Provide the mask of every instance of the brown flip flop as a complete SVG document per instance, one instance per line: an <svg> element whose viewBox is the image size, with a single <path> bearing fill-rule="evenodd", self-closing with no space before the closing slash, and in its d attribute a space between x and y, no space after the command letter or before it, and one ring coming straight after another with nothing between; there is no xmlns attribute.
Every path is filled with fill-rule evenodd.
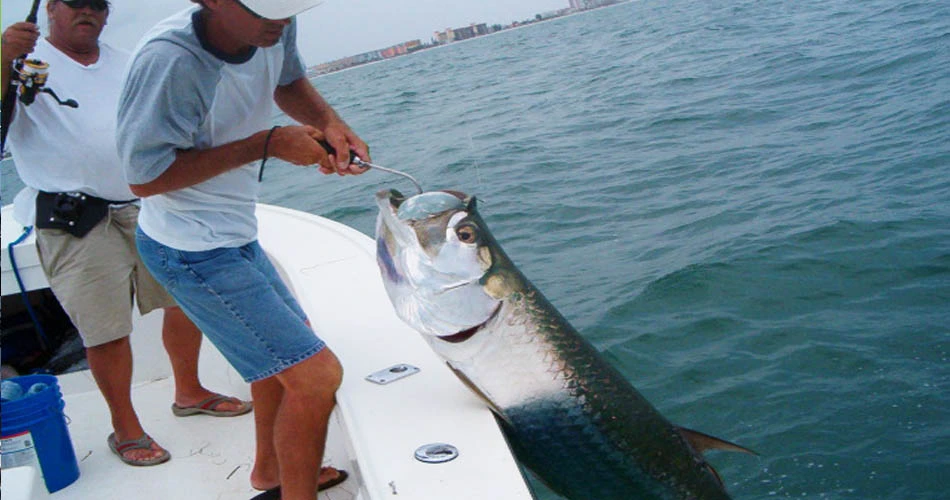
<svg viewBox="0 0 950 500"><path fill-rule="evenodd" d="M173 402L171 409L174 415L180 417L203 414L219 417L230 417L242 415L251 411L253 407L253 403L246 401L242 401L237 398L216 394L192 406L180 406ZM235 410L226 411L216 409L219 405L226 402L236 402L240 403L239 407Z"/></svg>
<svg viewBox="0 0 950 500"><path fill-rule="evenodd" d="M120 442L116 438L115 433L111 433L107 439L110 450L114 453L126 464L136 466L148 466L157 465L168 461L172 457L168 451L163 449L160 456L148 459L135 459L124 456L124 453L131 450L146 449L151 451L154 441L146 433L138 439Z"/></svg>

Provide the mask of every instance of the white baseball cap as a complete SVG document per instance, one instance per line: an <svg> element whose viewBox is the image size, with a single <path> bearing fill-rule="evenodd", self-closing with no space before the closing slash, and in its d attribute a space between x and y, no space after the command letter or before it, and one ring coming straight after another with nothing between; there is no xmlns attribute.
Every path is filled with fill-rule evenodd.
<svg viewBox="0 0 950 500"><path fill-rule="evenodd" d="M296 15L320 4L323 0L239 0L242 4L255 13L264 18L273 20L280 19L285 19Z"/></svg>

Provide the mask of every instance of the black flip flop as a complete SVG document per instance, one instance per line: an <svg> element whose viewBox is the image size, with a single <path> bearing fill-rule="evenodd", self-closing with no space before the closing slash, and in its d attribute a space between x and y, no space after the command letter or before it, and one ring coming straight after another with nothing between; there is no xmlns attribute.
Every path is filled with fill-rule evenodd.
<svg viewBox="0 0 950 500"><path fill-rule="evenodd" d="M337 469L338 473L337 477L334 478L319 485L318 491L322 491L333 487L342 483L348 478L348 474L345 470ZM251 500L281 500L281 495L280 486L267 490L255 496Z"/></svg>
<svg viewBox="0 0 950 500"><path fill-rule="evenodd" d="M251 498L251 500L280 500L280 486L267 490Z"/></svg>

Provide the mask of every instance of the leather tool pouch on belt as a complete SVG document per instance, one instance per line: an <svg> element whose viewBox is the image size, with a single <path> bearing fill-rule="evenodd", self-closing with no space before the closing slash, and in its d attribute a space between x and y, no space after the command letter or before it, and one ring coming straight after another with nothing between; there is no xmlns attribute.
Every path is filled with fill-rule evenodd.
<svg viewBox="0 0 950 500"><path fill-rule="evenodd" d="M36 227L46 229L60 229L80 238L84 236L108 214L110 201L79 192L70 192L52 193L40 191L37 196L36 203Z"/></svg>

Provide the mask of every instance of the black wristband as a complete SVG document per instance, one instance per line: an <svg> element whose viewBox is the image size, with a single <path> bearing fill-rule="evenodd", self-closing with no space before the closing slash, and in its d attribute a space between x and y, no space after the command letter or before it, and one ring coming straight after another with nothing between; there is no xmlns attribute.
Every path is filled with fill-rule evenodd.
<svg viewBox="0 0 950 500"><path fill-rule="evenodd" d="M264 146L263 150L263 154L259 171L258 181L261 182L263 175L264 167L268 158L268 149L271 138L274 133L276 129L281 127L278 125L272 127L269 131L266 137Z"/></svg>

